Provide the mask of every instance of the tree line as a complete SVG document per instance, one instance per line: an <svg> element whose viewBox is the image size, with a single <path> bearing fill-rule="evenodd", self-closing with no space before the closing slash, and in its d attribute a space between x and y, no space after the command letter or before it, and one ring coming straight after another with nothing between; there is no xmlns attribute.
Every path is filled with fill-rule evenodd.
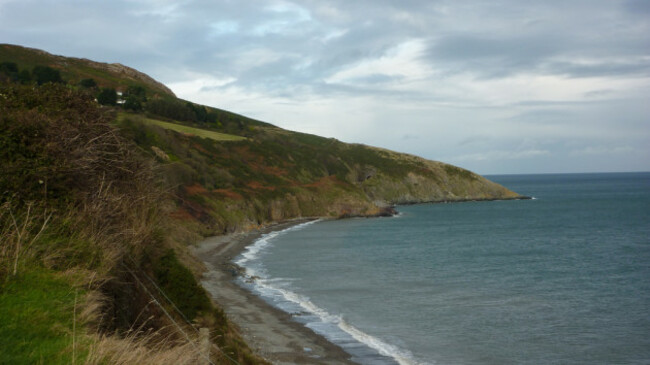
<svg viewBox="0 0 650 365"><path fill-rule="evenodd" d="M144 87L136 85L128 86L125 91L119 91L111 87L101 87L94 78L85 78L74 84L69 83L64 80L59 70L48 66L36 65L32 69L20 68L16 62L0 62L0 83L11 83L43 85L48 83L59 84L68 84L95 98L100 105L119 107L125 110L136 112L143 112L170 120L200 124L214 128L227 130L232 132L245 131L247 123L239 117L208 108L204 106L174 98L164 97L149 98Z"/></svg>

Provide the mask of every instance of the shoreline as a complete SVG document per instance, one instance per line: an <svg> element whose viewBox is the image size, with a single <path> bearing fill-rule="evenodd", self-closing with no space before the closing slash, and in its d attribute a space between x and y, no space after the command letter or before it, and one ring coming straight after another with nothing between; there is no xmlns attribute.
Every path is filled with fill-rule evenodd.
<svg viewBox="0 0 650 365"><path fill-rule="evenodd" d="M232 261L261 236L274 231L279 231L314 219L304 218L273 224L263 228L246 232L206 238L192 249L193 254L205 264L207 269L203 276L201 283L213 300L223 308L228 317L238 328L242 336L254 352L268 361L277 364L357 364L350 360L352 356L322 336L292 319L291 315L271 305L258 296L237 284L235 280L240 274L240 269Z"/></svg>

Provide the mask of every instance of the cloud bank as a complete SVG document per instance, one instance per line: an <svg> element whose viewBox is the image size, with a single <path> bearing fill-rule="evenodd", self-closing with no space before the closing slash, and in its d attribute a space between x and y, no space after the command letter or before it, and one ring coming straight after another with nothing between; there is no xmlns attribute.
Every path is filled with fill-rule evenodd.
<svg viewBox="0 0 650 365"><path fill-rule="evenodd" d="M121 1L27 0L0 0L0 41L41 48L53 53L128 64L162 81L183 98L244 114L285 128L389 148L455 164L483 173L618 171L650 170L650 3L646 1L575 0L531 3L512 0L492 1L318 1L186 1L146 0Z"/></svg>

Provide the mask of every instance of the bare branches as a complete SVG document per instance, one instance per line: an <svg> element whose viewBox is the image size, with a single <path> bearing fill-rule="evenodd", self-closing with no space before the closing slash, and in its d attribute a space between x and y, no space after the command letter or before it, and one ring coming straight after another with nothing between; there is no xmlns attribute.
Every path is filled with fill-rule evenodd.
<svg viewBox="0 0 650 365"><path fill-rule="evenodd" d="M49 223L52 217L52 212L48 213L47 209L43 209L42 214L35 214L36 208L34 202L28 202L26 208L23 212L16 213L14 208L11 202L5 202L0 208L0 245L2 248L0 259L5 267L13 261L11 275L16 276L18 272L18 268L20 260L30 255L30 249L33 245L42 235ZM3 273L0 270L0 277Z"/></svg>

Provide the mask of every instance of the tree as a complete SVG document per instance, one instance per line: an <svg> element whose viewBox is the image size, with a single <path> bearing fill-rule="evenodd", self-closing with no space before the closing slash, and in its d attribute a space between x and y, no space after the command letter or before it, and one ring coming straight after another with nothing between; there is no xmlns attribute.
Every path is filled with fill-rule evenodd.
<svg viewBox="0 0 650 365"><path fill-rule="evenodd" d="M18 68L16 63L12 62L4 62L0 63L0 75L2 78L12 82L17 80L18 78Z"/></svg>
<svg viewBox="0 0 650 365"><path fill-rule="evenodd" d="M0 72L7 74L7 75L16 74L18 73L18 67L16 63L12 62L4 62L0 63Z"/></svg>
<svg viewBox="0 0 650 365"><path fill-rule="evenodd" d="M32 80L30 72L26 69L24 69L19 72L17 77L18 81L22 84L28 84Z"/></svg>
<svg viewBox="0 0 650 365"><path fill-rule="evenodd" d="M81 80L79 83L80 86L84 88L93 88L97 86L97 85L96 81L92 78L88 78Z"/></svg>
<svg viewBox="0 0 650 365"><path fill-rule="evenodd" d="M178 100L166 99L155 99L147 102L146 106L146 110L151 113L166 118L182 121L190 121L192 122L196 121L196 117L192 109L188 108L185 103Z"/></svg>
<svg viewBox="0 0 650 365"><path fill-rule="evenodd" d="M100 92L97 96L97 100L99 104L104 105L116 105L117 103L117 93L115 89L111 88L102 88Z"/></svg>
<svg viewBox="0 0 650 365"><path fill-rule="evenodd" d="M60 72L48 66L35 66L32 71L33 79L40 85L50 82L55 83L62 83L63 81L61 77Z"/></svg>
<svg viewBox="0 0 650 365"><path fill-rule="evenodd" d="M125 96L132 96L137 98L142 101L146 101L146 90L141 86L129 86L125 92Z"/></svg>
<svg viewBox="0 0 650 365"><path fill-rule="evenodd" d="M123 105L124 109L128 110L139 111L142 109L142 105L140 101L137 97L132 96L128 96L125 101Z"/></svg>
<svg viewBox="0 0 650 365"><path fill-rule="evenodd" d="M142 104L147 101L146 94L146 90L141 86L129 86L123 96L125 101L123 105L124 109L136 111L142 110Z"/></svg>

